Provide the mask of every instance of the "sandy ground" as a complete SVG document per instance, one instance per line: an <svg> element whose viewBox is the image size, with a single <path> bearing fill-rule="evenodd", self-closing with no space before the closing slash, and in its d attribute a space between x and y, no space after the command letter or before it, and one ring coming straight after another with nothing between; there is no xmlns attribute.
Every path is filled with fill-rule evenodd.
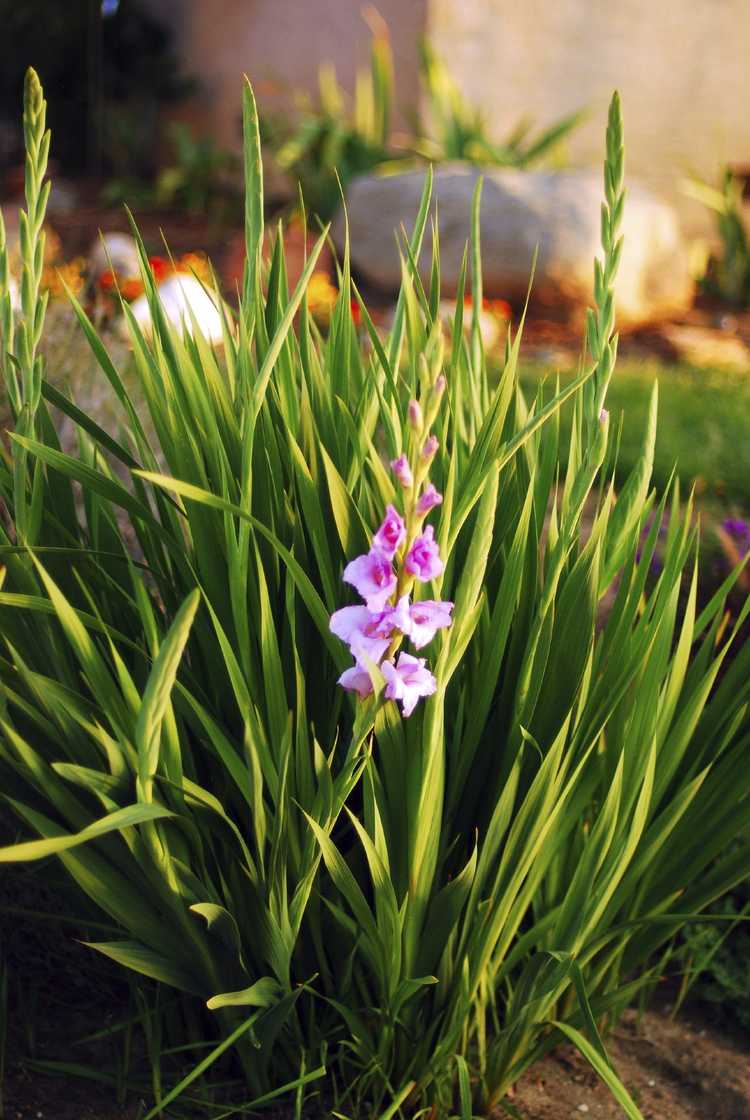
<svg viewBox="0 0 750 1120"><path fill-rule="evenodd" d="M634 1012L628 1012L607 1044L614 1065L647 1120L750 1120L750 1038L719 1032L690 1011L673 1021L665 1011L648 1011L638 1023ZM571 1047L563 1047L531 1070L517 1087L512 1102L526 1120L579 1120L587 1115L592 1120L620 1120L624 1113L597 1079L587 1062Z"/></svg>

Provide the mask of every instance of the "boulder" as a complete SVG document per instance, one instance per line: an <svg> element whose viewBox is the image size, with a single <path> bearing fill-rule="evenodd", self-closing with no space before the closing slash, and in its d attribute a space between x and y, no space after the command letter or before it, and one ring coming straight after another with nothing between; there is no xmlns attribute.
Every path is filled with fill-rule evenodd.
<svg viewBox="0 0 750 1120"><path fill-rule="evenodd" d="M603 196L602 175L595 171L537 172L475 167L462 162L435 168L433 201L437 203L443 293L455 294L464 246L469 237L472 195L480 173L484 179L481 203L481 244L485 294L511 300L523 298L527 288L534 251L539 246L533 293L535 302L578 311L592 301L593 257L600 253L600 209ZM682 313L691 303L693 291L686 248L674 210L640 184L629 181L622 228L625 239L616 286L618 322L634 325ZM369 282L389 292L399 288L400 266L393 233L403 223L408 232L412 230L424 182L423 170L387 175L370 174L353 180L348 186L346 198L353 266ZM425 282L429 282L430 236L429 225L419 265ZM334 238L340 249L344 239L343 214L334 223Z"/></svg>
<svg viewBox="0 0 750 1120"><path fill-rule="evenodd" d="M101 234L95 239L89 252L88 264L90 275L95 279L111 269L121 278L140 277L140 260L136 243L133 237L128 234L115 232Z"/></svg>

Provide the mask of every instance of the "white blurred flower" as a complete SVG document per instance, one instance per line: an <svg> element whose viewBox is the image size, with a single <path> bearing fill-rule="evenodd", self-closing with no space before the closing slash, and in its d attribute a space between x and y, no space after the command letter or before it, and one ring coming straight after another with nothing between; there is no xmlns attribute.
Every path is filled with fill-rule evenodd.
<svg viewBox="0 0 750 1120"><path fill-rule="evenodd" d="M214 299L194 276L183 273L173 273L160 284L157 291L166 316L172 324L192 335L195 322L205 339L214 345L223 342L222 319L221 313ZM152 330L151 312L146 296L142 294L129 307L145 335L149 335Z"/></svg>
<svg viewBox="0 0 750 1120"><path fill-rule="evenodd" d="M20 290L16 279L12 274L8 278L8 287L10 298L11 307L14 312L20 312L21 310Z"/></svg>

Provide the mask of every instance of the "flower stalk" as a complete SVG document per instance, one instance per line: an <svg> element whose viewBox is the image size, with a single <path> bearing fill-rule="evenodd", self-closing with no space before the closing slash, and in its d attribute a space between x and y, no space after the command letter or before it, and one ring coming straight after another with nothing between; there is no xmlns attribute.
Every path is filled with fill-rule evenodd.
<svg viewBox="0 0 750 1120"><path fill-rule="evenodd" d="M420 698L433 694L438 686L424 659L399 650L406 638L419 650L430 642L438 630L451 626L453 602L434 600L411 600L416 587L438 578L444 567L433 526L424 524L428 514L442 502L442 496L429 479L429 471L440 444L434 434L424 435L436 418L446 383L443 373L430 377L426 361L423 366L428 378L424 407L418 399L411 399L407 408L410 454L402 454L389 465L403 492L403 513L389 503L382 522L372 538L370 551L352 560L344 569L343 580L355 587L364 600L364 606L343 607L331 616L330 630L348 644L355 663L340 676L338 684L364 698L374 691L373 668L377 668L385 681L384 698L401 702L403 715L408 718ZM431 370L439 370L443 351L438 350Z"/></svg>

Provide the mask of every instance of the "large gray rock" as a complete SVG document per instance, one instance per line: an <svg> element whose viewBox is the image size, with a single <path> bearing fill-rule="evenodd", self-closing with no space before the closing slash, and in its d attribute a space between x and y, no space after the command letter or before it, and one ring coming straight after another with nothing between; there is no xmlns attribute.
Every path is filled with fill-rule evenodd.
<svg viewBox="0 0 750 1120"><path fill-rule="evenodd" d="M484 177L481 205L481 242L485 295L512 299L526 292L535 246L539 251L533 291L537 301L579 309L592 301L593 256L600 253L600 210L603 194L601 173L588 171L546 173L500 169L480 169L457 162L437 167L434 176L434 199L438 205L441 269L444 294L455 293L463 250L469 235L472 196L478 174ZM687 252L674 211L642 186L629 182L622 229L625 239L616 286L618 322L636 324L680 313L691 303L692 291ZM353 265L368 281L386 290L395 290L400 284L400 267L393 232L403 224L411 232L425 179L422 170L383 176L365 175L350 182L346 196ZM431 236L427 232L420 267L427 282ZM343 245L344 222L341 214L334 224L334 238L339 246Z"/></svg>

